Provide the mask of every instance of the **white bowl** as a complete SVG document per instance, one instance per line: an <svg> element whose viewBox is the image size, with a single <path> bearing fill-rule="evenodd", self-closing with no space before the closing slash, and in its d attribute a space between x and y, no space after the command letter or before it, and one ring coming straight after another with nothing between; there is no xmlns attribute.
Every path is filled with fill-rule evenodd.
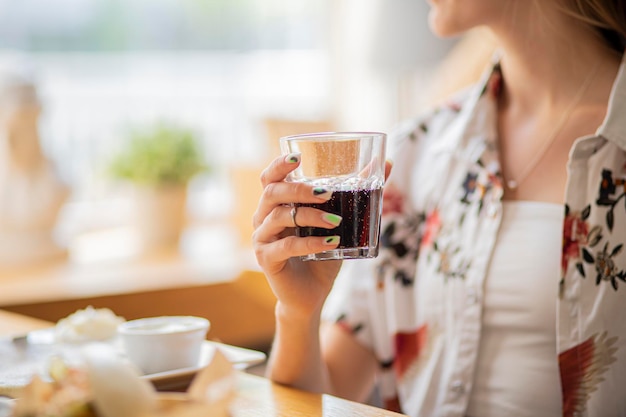
<svg viewBox="0 0 626 417"><path fill-rule="evenodd" d="M210 322L205 318L190 316L160 316L127 321L118 326L118 333L121 338L124 351L130 360L145 374L151 374L178 369L182 369L196 366L200 358L202 344L210 327Z"/></svg>

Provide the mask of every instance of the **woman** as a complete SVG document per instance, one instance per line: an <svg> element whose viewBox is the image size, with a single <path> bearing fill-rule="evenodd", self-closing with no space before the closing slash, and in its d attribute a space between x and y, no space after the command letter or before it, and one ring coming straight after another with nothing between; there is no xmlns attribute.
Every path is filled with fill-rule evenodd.
<svg viewBox="0 0 626 417"><path fill-rule="evenodd" d="M396 137L394 166L385 189L383 248L375 266L366 261L351 261L350 289L338 303L334 324L320 328L321 311L341 265L336 262L301 262L295 257L332 248L337 245L315 237L297 238L289 231L295 225L285 204L292 202L314 203L329 198L329 193L314 196L309 186L284 183L285 176L300 163L297 155L276 159L262 174L265 190L254 217L256 255L278 299L276 336L267 374L276 382L364 401L377 380L387 407L395 406L410 416L626 416L626 326L620 316L626 295L626 71L623 60L626 32L626 2L622 0L432 0L429 24L436 34L447 37L483 25L495 36L499 48L495 63L477 85L458 94L448 104L402 127ZM301 208L297 213L298 225L333 228L318 210Z"/></svg>

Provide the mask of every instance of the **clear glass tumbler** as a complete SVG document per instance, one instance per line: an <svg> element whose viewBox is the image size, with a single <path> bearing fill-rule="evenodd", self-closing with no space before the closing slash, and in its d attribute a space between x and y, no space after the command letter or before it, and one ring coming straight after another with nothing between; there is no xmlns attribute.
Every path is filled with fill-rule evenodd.
<svg viewBox="0 0 626 417"><path fill-rule="evenodd" d="M386 134L377 132L325 132L288 136L280 139L281 150L284 155L298 151L301 155L301 165L288 176L287 181L302 182L332 190L333 194L330 200L321 204L307 204L295 203L294 206L309 206L339 215L343 218L341 224L332 230L312 227L296 227L296 236L324 236L339 235L341 239L339 248L301 257L306 260L350 259L371 258L378 256L378 251L382 205L382 195L385 178L385 162Z"/></svg>

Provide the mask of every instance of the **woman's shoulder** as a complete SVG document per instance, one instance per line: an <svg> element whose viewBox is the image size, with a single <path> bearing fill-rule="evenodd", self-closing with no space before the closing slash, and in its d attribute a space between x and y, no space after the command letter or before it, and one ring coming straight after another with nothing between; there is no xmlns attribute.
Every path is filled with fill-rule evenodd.
<svg viewBox="0 0 626 417"><path fill-rule="evenodd" d="M438 100L418 116L399 125L392 135L392 140L403 141L407 139L428 138L436 141L444 130L455 124L454 122L470 119L477 114L476 108L482 103L492 103L494 98L498 96L502 83L502 77L497 53L489 65L483 71L480 77L475 81Z"/></svg>
<svg viewBox="0 0 626 417"><path fill-rule="evenodd" d="M414 117L403 121L396 126L390 135L392 143L399 144L408 141L416 142L422 140L437 140L439 133L454 121L464 116L463 109L472 105L472 97L479 86L473 85L458 91L442 101L431 106Z"/></svg>

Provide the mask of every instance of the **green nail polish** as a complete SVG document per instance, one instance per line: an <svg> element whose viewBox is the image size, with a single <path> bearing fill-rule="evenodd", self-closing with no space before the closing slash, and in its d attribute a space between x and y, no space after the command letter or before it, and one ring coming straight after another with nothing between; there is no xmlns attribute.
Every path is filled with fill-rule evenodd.
<svg viewBox="0 0 626 417"><path fill-rule="evenodd" d="M341 222L342 221L342 217L338 215L330 213L324 213L323 216L324 221L334 226L338 226Z"/></svg>
<svg viewBox="0 0 626 417"><path fill-rule="evenodd" d="M332 191L322 187L315 187L313 190L313 195L316 197L328 200L329 199L330 199L332 195Z"/></svg>
<svg viewBox="0 0 626 417"><path fill-rule="evenodd" d="M324 242L328 245L334 245L339 243L340 237L338 236L330 236L326 238Z"/></svg>
<svg viewBox="0 0 626 417"><path fill-rule="evenodd" d="M299 162L299 154L295 153L290 153L292 154L288 154L285 158L286 162L291 163L295 163Z"/></svg>

